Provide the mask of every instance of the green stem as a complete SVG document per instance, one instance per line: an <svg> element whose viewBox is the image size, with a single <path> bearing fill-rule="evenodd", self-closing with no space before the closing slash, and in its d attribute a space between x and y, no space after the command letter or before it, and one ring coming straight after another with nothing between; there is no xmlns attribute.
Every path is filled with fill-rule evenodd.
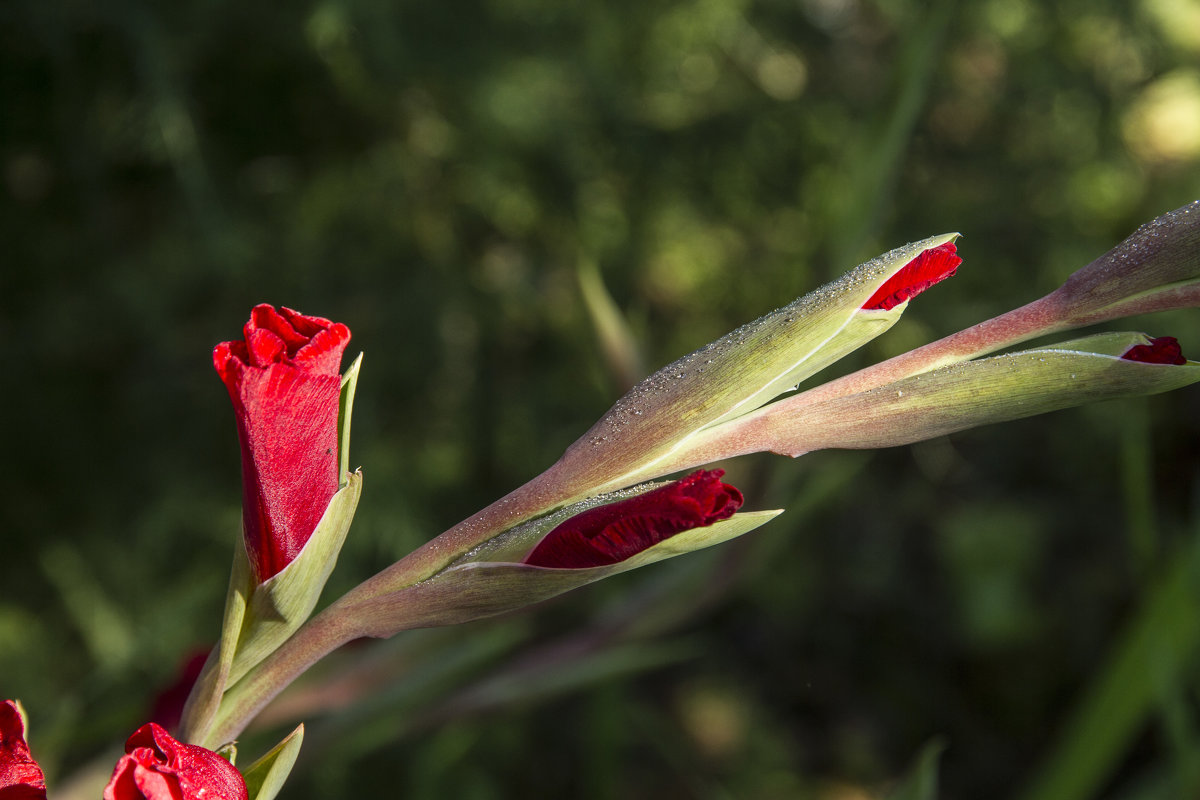
<svg viewBox="0 0 1200 800"><path fill-rule="evenodd" d="M365 610L372 601L395 593L428 579L473 548L507 529L575 499L557 478L556 467L551 469L455 526L357 586L304 625L275 651L225 692L215 718L202 738L201 745L214 747L236 738L262 708L311 666L340 646L354 639L369 636L389 636L405 628L403 606L391 613L387 631L372 629L369 622L374 616ZM420 609L414 608L409 625L415 627Z"/></svg>
<svg viewBox="0 0 1200 800"><path fill-rule="evenodd" d="M296 678L322 658L342 645L364 635L353 623L353 615L344 612L354 603L356 591L352 591L311 619L276 650L226 691L217 714L199 744L212 750L235 739L264 707Z"/></svg>

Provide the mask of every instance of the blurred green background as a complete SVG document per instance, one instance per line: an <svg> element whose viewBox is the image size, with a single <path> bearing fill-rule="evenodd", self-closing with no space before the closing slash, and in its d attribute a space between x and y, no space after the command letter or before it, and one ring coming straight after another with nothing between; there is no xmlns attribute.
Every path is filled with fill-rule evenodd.
<svg viewBox="0 0 1200 800"><path fill-rule="evenodd" d="M211 346L237 335L251 305L266 301L347 322L365 356L354 421L353 459L365 471L365 498L326 597L342 591L545 468L612 403L631 374L654 369L891 247L946 230L962 231L960 275L923 295L893 331L847 361L846 368L892 355L1038 297L1148 219L1200 196L1200 6L1193 0L921 3L856 0L712 0L575 4L546 0L264 3L12 0L0 7L0 314L8 454L0 469L0 697L22 697L32 717L33 747L58 787L92 758L102 774L188 654L214 640L240 515L239 457L229 401L210 364ZM754 507L789 511L744 541L607 581L520 616L353 647L284 697L241 748L247 764L299 718L310 732L287 797L873 798L896 791L948 798L1200 797L1200 392L1194 390L1079 409L889 451L745 459L724 466ZM638 358L612 359L582 298L581 277L610 294ZM1119 326L1178 336L1187 354L1200 355L1200 313L1181 312Z"/></svg>

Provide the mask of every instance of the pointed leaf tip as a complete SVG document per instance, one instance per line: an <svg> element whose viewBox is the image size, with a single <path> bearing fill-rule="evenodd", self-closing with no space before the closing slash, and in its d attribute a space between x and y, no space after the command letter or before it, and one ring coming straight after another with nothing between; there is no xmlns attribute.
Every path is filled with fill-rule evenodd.
<svg viewBox="0 0 1200 800"><path fill-rule="evenodd" d="M304 737L304 725L301 724L273 748L245 771L245 779L250 800L272 800L278 795L291 771L297 758Z"/></svg>

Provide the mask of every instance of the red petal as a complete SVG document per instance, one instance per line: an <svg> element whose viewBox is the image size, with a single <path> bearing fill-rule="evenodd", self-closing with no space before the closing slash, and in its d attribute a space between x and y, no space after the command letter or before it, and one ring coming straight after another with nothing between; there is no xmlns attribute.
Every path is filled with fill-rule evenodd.
<svg viewBox="0 0 1200 800"><path fill-rule="evenodd" d="M561 524L544 537L523 562L535 566L559 568L583 568L608 565L620 562L678 533L729 518L743 503L742 493L734 487L719 480L725 473L721 470L700 470L681 480L630 498L584 511Z"/></svg>
<svg viewBox="0 0 1200 800"><path fill-rule="evenodd" d="M0 800L46 800L45 782L41 768L33 758L25 738L24 723L13 700L0 701Z"/></svg>
<svg viewBox="0 0 1200 800"><path fill-rule="evenodd" d="M119 760L103 796L104 800L236 800L247 800L248 794L244 780L235 767L219 755L205 748L176 741L160 725L148 723L137 730L125 743L126 755Z"/></svg>
<svg viewBox="0 0 1200 800"><path fill-rule="evenodd" d="M1128 350L1120 357L1124 360L1155 364L1182 365L1187 363L1187 359L1182 355L1181 348L1176 338L1172 337L1158 337L1153 339L1147 344L1134 346Z"/></svg>
<svg viewBox="0 0 1200 800"><path fill-rule="evenodd" d="M962 259L956 255L956 245L952 241L924 251L903 267L883 284L862 307L863 310L889 310L915 296L935 284L954 275L958 266L962 263Z"/></svg>
<svg viewBox="0 0 1200 800"><path fill-rule="evenodd" d="M351 333L345 325L264 304L255 307L244 329L245 341L220 343L214 350L214 366L228 388L234 406L242 448L244 529L247 550L259 581L268 579L288 565L305 545L339 486L338 440L339 365Z"/></svg>

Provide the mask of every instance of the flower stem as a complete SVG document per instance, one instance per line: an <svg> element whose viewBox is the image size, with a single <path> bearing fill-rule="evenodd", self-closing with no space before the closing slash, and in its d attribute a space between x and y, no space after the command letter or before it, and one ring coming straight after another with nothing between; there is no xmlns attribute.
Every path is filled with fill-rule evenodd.
<svg viewBox="0 0 1200 800"><path fill-rule="evenodd" d="M352 623L353 616L345 613L346 601L353 592L343 597L306 623L282 645L225 692L218 713L198 744L213 749L234 740L266 705L295 679L322 658L344 644L362 635Z"/></svg>

